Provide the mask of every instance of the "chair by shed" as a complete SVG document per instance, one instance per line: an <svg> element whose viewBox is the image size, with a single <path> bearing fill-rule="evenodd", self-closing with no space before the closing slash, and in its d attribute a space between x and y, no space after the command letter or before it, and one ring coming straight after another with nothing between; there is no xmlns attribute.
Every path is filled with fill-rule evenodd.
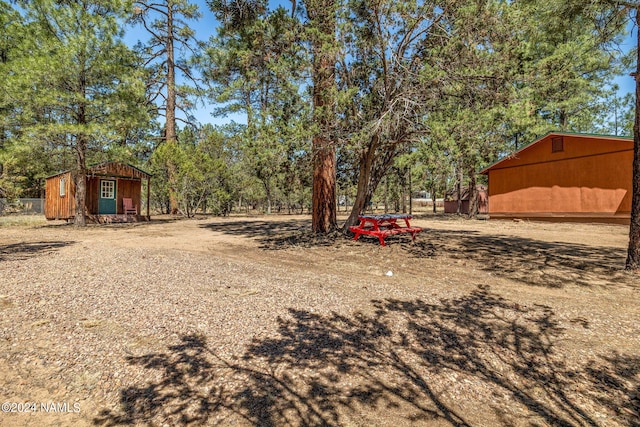
<svg viewBox="0 0 640 427"><path fill-rule="evenodd" d="M133 204L133 202L131 198L123 198L123 210L125 215L134 214L132 215L137 215L137 206Z"/></svg>

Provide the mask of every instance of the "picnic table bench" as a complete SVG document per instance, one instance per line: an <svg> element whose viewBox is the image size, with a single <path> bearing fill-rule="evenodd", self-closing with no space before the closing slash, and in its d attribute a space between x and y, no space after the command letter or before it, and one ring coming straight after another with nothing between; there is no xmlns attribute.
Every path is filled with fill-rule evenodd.
<svg viewBox="0 0 640 427"><path fill-rule="evenodd" d="M359 224L354 226L350 226L349 230L355 234L354 240L357 240L363 234L374 236L379 238L381 246L386 246L385 242L385 238L390 235L394 235L404 233L410 233L415 241L415 235L423 230L421 227L411 227L409 220L413 218L412 215L402 214L385 214L383 215L365 215L359 216ZM398 220L404 220L405 227L398 224Z"/></svg>

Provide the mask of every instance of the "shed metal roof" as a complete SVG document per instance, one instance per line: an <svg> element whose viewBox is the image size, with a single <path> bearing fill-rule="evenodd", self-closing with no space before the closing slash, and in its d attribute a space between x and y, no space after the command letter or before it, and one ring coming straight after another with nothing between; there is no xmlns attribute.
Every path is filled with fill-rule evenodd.
<svg viewBox="0 0 640 427"><path fill-rule="evenodd" d="M131 164L113 161L108 161L88 166L88 175L99 173L102 168L103 170L110 165L114 165L123 166L130 168L135 171L147 177L152 177L153 175L136 167ZM64 174L73 171L69 169L46 177L46 179L52 178L56 176Z"/></svg>

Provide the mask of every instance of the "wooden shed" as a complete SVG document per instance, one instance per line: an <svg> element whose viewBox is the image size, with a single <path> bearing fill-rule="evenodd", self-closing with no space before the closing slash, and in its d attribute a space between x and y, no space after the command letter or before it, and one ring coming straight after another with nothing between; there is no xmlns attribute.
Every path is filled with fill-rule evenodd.
<svg viewBox="0 0 640 427"><path fill-rule="evenodd" d="M624 137L552 132L483 170L482 174L488 175L489 209L489 218L521 218L545 220L625 223L630 223L632 184L633 139Z"/></svg>
<svg viewBox="0 0 640 427"><path fill-rule="evenodd" d="M444 213L457 213L458 209L458 199L460 199L460 214L469 214L470 195L469 186L462 186L460 198L458 196L458 191L455 189L451 189L445 192L444 203ZM480 184L476 186L478 209L478 214L488 214L488 199L486 186Z"/></svg>
<svg viewBox="0 0 640 427"><path fill-rule="evenodd" d="M131 165L117 162L106 162L89 167L87 175L86 198L85 206L87 220L93 222L134 221L142 219L149 220L150 182L151 175ZM71 220L75 218L76 203L75 196L75 183L72 171L66 171L46 178L45 195L45 217L50 220ZM130 199L135 209L135 213L125 213L124 206L124 199ZM142 181L146 180L146 207L142 206Z"/></svg>

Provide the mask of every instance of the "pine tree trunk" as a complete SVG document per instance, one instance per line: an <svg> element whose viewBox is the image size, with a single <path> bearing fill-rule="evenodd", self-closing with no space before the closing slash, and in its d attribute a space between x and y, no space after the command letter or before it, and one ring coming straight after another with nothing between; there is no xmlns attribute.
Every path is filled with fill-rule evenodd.
<svg viewBox="0 0 640 427"><path fill-rule="evenodd" d="M314 152L313 198L312 215L312 228L315 233L327 233L337 228L337 221L336 196L335 192L336 186L336 161L335 150L329 141L324 140L320 137L314 137L313 143L315 147Z"/></svg>
<svg viewBox="0 0 640 427"><path fill-rule="evenodd" d="M83 201L86 201L86 173L78 172L76 175L76 183L75 181L76 189L76 201L75 212L74 225L78 227L82 227L86 226L86 221L84 209L84 205Z"/></svg>
<svg viewBox="0 0 640 427"><path fill-rule="evenodd" d="M388 212L388 207L389 199L388 195L389 191L389 182L388 175L385 179L384 199L384 213L387 214Z"/></svg>
<svg viewBox="0 0 640 427"><path fill-rule="evenodd" d="M459 162L457 167L458 169L456 181L457 203L457 209L456 211L457 215L461 215L462 211L462 187L463 175L462 168Z"/></svg>
<svg viewBox="0 0 640 427"><path fill-rule="evenodd" d="M346 222L343 227L343 232L347 231L349 226L354 225L358 223L358 217L364 213L368 203L366 186L368 185L369 177L368 173L364 172L361 165L360 172L361 172L358 179L357 190L356 196L353 205L351 212Z"/></svg>
<svg viewBox="0 0 640 427"><path fill-rule="evenodd" d="M433 186L432 189L432 204L433 202L432 210L435 215L437 211L436 202L437 204L437 198L435 188L435 186Z"/></svg>
<svg viewBox="0 0 640 427"><path fill-rule="evenodd" d="M398 176L400 183L400 204L401 212L404 214L408 213L407 212L406 193L406 169L402 169L398 171Z"/></svg>
<svg viewBox="0 0 640 427"><path fill-rule="evenodd" d="M365 212L378 186L382 180L387 174L395 157L394 153L389 153L383 158L379 158L380 138L379 134L374 134L370 139L368 146L361 151L359 163L359 172L356 197L349 217L343 226L342 231L346 233L349 226L355 225L358 221L358 216ZM396 211L399 210L399 200L395 198L394 202L396 205Z"/></svg>
<svg viewBox="0 0 640 427"><path fill-rule="evenodd" d="M347 231L348 227L358 223L358 216L363 214L371 197L370 184L375 152L378 141L378 136L374 135L371 142L368 147L363 150L361 154L356 196L354 202L350 215L343 227L343 232Z"/></svg>
<svg viewBox="0 0 640 427"><path fill-rule="evenodd" d="M635 118L633 131L634 143L634 152L632 174L632 200L630 224L628 253L625 268L628 270L634 270L636 271L640 269L640 50L637 49L636 68L634 75L636 87L635 88L636 97L635 106ZM636 8L636 29L640 22L640 10ZM640 42L640 33L637 31L637 41Z"/></svg>
<svg viewBox="0 0 640 427"><path fill-rule="evenodd" d="M86 202L86 178L87 174L86 161L86 143L83 136L79 137L76 157L77 163L76 165L77 169L75 176L75 217L74 222L75 226L82 227L86 226L85 208Z"/></svg>
<svg viewBox="0 0 640 427"><path fill-rule="evenodd" d="M332 50L334 43L328 42L335 39L335 33L336 21L334 0L317 0L310 3L307 7L307 12L319 34L313 37L313 82L314 120L319 129L312 142L313 162L312 229L314 233L327 233L337 229L336 180L336 156L335 145L330 137L334 122L333 103L333 95L335 84L335 54Z"/></svg>
<svg viewBox="0 0 640 427"><path fill-rule="evenodd" d="M86 204L86 176L87 172L86 159L87 148L88 144L87 137L83 132L76 135L76 173L75 180L76 190L75 197L76 207L74 224L78 227L82 227L86 226L85 206ZM79 125L87 125L87 119L86 106L82 100L77 111L76 122ZM82 97L86 101L86 77L81 73L78 83L78 92Z"/></svg>
<svg viewBox="0 0 640 427"><path fill-rule="evenodd" d="M412 193L413 192L412 181L411 173L411 169L409 167L408 174L408 186L409 206L409 214L412 215L413 213Z"/></svg>
<svg viewBox="0 0 640 427"><path fill-rule="evenodd" d="M471 169L469 171L469 197L468 218L476 218L478 210L478 201L477 182L475 172L475 170Z"/></svg>
<svg viewBox="0 0 640 427"><path fill-rule="evenodd" d="M167 32L168 36L166 41L167 61L167 89L165 135L165 143L173 146L177 145L176 116L176 100L175 61L173 25L173 7L169 4L167 8ZM177 167L173 160L169 158L167 166L169 194L170 213L174 215L178 213L177 181Z"/></svg>

